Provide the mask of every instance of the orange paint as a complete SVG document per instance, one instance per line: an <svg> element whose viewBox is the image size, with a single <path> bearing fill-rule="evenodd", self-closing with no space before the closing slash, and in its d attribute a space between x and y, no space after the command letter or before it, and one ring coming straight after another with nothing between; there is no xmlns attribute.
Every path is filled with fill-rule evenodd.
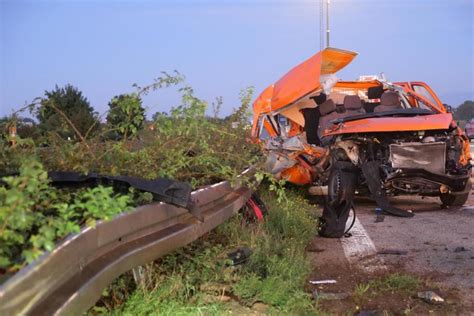
<svg viewBox="0 0 474 316"><path fill-rule="evenodd" d="M373 87L381 86L383 84L382 83L376 80L371 80L373 81L338 81L335 85L334 87L339 88L344 88L358 90L367 89Z"/></svg>
<svg viewBox="0 0 474 316"><path fill-rule="evenodd" d="M331 48L327 48L314 55L290 70L276 82L268 87L258 96L253 105L254 114L253 119L252 134L253 140L258 140L261 121L271 138L279 135L266 118L277 114L287 117L290 121L290 129L287 136L290 137L298 135L304 131L301 120L293 113L307 107L305 97L319 93L322 89L321 76L335 73L349 64L357 54L353 52ZM397 82L392 84L402 87L411 106L416 108L422 102L432 109L436 114L422 115L411 117L377 117L345 122L335 125L323 133L324 136L347 134L397 132L436 130L445 130L456 127L453 123L453 118L433 91L425 82ZM281 177L292 183L303 185L312 183L318 176L316 168L308 164L301 154L313 163L319 159L324 163L329 149L304 144L304 150L295 151L289 154L289 158L298 161L295 165L281 172ZM334 86L334 91L345 94L364 95L368 88L388 85L376 80L368 81L338 81ZM458 134L462 141L463 150L458 161L465 166L471 159L469 141L458 127ZM415 92L414 87L421 86L426 89L427 94L422 95Z"/></svg>
<svg viewBox="0 0 474 316"><path fill-rule="evenodd" d="M271 102L271 106L272 110L278 109L291 103L317 89L320 83L319 80L321 61L321 54L319 53L313 56L291 70L275 83L274 88L274 93Z"/></svg>
<svg viewBox="0 0 474 316"><path fill-rule="evenodd" d="M320 79L320 75L333 74L348 65L357 55L357 53L349 51L332 48L326 48L303 62L292 69L281 78L274 84L266 88L259 96L253 104L254 114L254 119L264 113L277 110L282 108L321 88Z"/></svg>
<svg viewBox="0 0 474 316"><path fill-rule="evenodd" d="M440 113L442 114L437 114L409 117L387 117L369 118L347 122L336 125L330 130L326 130L324 134L325 136L342 134L365 133L386 132L409 131L448 129L453 119L451 113Z"/></svg>
<svg viewBox="0 0 474 316"><path fill-rule="evenodd" d="M294 166L282 171L281 176L284 179L290 182L295 184L302 185L311 183L312 179L310 171L299 164L294 165Z"/></svg>

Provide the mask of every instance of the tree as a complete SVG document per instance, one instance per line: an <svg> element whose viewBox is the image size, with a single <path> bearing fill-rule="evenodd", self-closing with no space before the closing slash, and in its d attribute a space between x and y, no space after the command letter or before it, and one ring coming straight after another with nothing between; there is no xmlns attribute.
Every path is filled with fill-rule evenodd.
<svg viewBox="0 0 474 316"><path fill-rule="evenodd" d="M467 100L462 104L456 108L455 107L454 113L454 117L456 120L463 121L468 121L474 118L474 101L470 100Z"/></svg>
<svg viewBox="0 0 474 316"><path fill-rule="evenodd" d="M136 94L132 93L133 94L124 94L114 97L109 103L109 111L107 117L107 123L121 135L125 138L136 135L136 134L143 126L145 119L145 110L142 104L141 98Z"/></svg>
<svg viewBox="0 0 474 316"><path fill-rule="evenodd" d="M163 111L158 111L154 113L152 117L152 121L156 121L163 117L168 117L168 113Z"/></svg>
<svg viewBox="0 0 474 316"><path fill-rule="evenodd" d="M37 117L40 123L39 126L43 132L55 132L65 138L70 137L76 139L86 136L87 133L93 132L98 129L97 118L97 114L90 105L88 101L77 88L67 83L65 87L61 88L56 85L55 89L51 91L45 91L45 97L41 101L41 105L38 110Z"/></svg>

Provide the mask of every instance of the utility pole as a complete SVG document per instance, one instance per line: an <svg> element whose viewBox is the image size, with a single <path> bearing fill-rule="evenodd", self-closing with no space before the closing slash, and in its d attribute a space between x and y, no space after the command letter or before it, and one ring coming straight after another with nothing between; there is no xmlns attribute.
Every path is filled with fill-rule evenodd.
<svg viewBox="0 0 474 316"><path fill-rule="evenodd" d="M320 50L323 50L324 48L324 0L319 0L319 7L320 11L319 22L319 28Z"/></svg>
<svg viewBox="0 0 474 316"><path fill-rule="evenodd" d="M327 0L326 15L326 47L329 47L330 45L330 37L329 20L329 8L330 0Z"/></svg>

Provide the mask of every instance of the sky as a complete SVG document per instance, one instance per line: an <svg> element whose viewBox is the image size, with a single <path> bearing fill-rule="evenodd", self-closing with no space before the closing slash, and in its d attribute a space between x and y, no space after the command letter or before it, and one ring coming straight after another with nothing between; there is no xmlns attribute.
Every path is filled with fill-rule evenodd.
<svg viewBox="0 0 474 316"><path fill-rule="evenodd" d="M320 0L314 0L127 0L0 0L0 116L6 115L49 90L69 83L79 88L98 112L104 113L112 96L135 91L131 84L147 85L162 72L177 70L186 76L186 82L194 88L197 96L211 102L220 95L225 99L221 115L228 114L239 105L238 96L241 89L250 86L255 86L255 97L267 86L276 81L291 68L320 50ZM456 106L468 99L474 100L474 0L330 0L330 46L359 52L358 57L337 76L342 79L353 80L359 76L384 73L389 81L425 81L435 90L444 103ZM150 116L157 111L168 111L171 107L179 104L179 94L171 88L148 95L144 101Z"/></svg>

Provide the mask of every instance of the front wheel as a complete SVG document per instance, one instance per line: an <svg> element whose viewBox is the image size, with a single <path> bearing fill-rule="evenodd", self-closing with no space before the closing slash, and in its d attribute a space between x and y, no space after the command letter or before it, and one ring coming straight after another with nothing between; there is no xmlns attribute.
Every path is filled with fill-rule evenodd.
<svg viewBox="0 0 474 316"><path fill-rule="evenodd" d="M440 195L440 199L443 205L448 207L452 206L456 207L463 206L466 202L468 199L470 192L472 188L472 184L471 180L468 180L464 192L461 194L450 194L448 193Z"/></svg>
<svg viewBox="0 0 474 316"><path fill-rule="evenodd" d="M326 200L321 218L321 227L319 233L322 237L341 238L347 230L346 226L353 204L353 200L357 179L357 175L352 165L348 162L336 162L333 166L328 179L328 195Z"/></svg>

